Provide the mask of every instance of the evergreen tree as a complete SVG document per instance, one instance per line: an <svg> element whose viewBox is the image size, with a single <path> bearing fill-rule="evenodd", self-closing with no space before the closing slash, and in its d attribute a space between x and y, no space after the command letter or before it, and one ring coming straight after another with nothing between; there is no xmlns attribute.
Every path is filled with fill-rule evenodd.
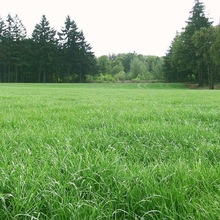
<svg viewBox="0 0 220 220"><path fill-rule="evenodd" d="M48 20L47 20L45 15L43 15L41 20L39 24L36 25L34 30L33 31L32 35L32 39L35 43L36 51L35 57L35 61L34 65L35 65L38 71L38 82L51 82L53 76L52 75L52 71L56 55L57 43L56 35L56 31L52 28L51 28Z"/></svg>
<svg viewBox="0 0 220 220"><path fill-rule="evenodd" d="M186 26L183 30L183 32L176 36L171 46L172 50L172 54L166 55L171 57L170 59L165 59L166 66L168 67L168 60L172 63L169 65L171 69L174 68L173 70L168 70L166 67L166 75L170 74L168 72L172 73L176 71L179 72L175 75L178 76L178 80L181 81L193 80L195 75L200 87L202 86L204 81L204 70L203 72L204 67L198 60L196 48L193 42L193 38L194 34L202 28L206 28L210 27L212 23L205 15L204 8L205 10L204 4L198 0L195 1L193 8L191 12Z"/></svg>
<svg viewBox="0 0 220 220"><path fill-rule="evenodd" d="M164 56L163 74L164 76L165 81L170 82L176 82L176 74L177 70L176 72L175 70L172 66L171 57L172 59L172 47L170 47L166 54L166 56Z"/></svg>
<svg viewBox="0 0 220 220"><path fill-rule="evenodd" d="M212 64L214 69L214 73L215 81L218 82L220 81L220 25L219 25L215 27L214 28L214 40L212 44L210 49Z"/></svg>
<svg viewBox="0 0 220 220"><path fill-rule="evenodd" d="M11 77L12 62L13 52L13 25L14 21L11 15L9 13L6 20L6 27L5 32L4 36L5 35L3 43L3 51L5 59L4 60L4 70L6 76L7 74L7 79L5 79L5 81L10 82L12 80Z"/></svg>
<svg viewBox="0 0 220 220"><path fill-rule="evenodd" d="M26 33L27 35L26 29L22 22L18 16L17 14L13 19L14 24L13 29L12 36L13 34L13 40L16 41L20 41L25 39L26 37Z"/></svg>
<svg viewBox="0 0 220 220"><path fill-rule="evenodd" d="M69 16L67 16L64 26L59 34L60 39L61 65L61 66L62 67L61 72L66 73L68 73L62 77L64 81L71 82L81 82L85 80L86 73L87 74L91 74L95 69L96 63L95 57L91 50L91 46L85 40L85 38L83 32L78 30L78 28L74 20L71 20Z"/></svg>
<svg viewBox="0 0 220 220"><path fill-rule="evenodd" d="M203 86L204 80L204 70L203 72L204 67L199 61L196 54L197 52L194 44L193 43L193 39L194 34L202 28L207 28L211 26L212 22L210 22L208 18L205 15L205 11L204 13L205 8L204 4L198 0L195 0L195 4L192 11L189 13L191 14L187 22L187 25L183 34L184 50L185 54L184 59L184 65L188 67L188 70L189 74L194 73L195 73L196 76L198 80L199 86Z"/></svg>
<svg viewBox="0 0 220 220"><path fill-rule="evenodd" d="M194 34L193 38L193 42L196 49L196 54L197 62L198 66L202 66L204 69L204 77L208 79L209 88L212 89L214 89L214 83L215 79L214 75L214 71L213 67L214 67L213 63L213 59L211 49L212 44L213 46L214 40L214 27L210 27L208 28L202 28Z"/></svg>
<svg viewBox="0 0 220 220"><path fill-rule="evenodd" d="M13 19L14 23L12 35L13 35L13 53L12 58L13 56L13 61L15 76L15 80L13 81L17 82L20 81L19 76L19 74L22 74L23 74L23 69L22 71L23 63L23 59L22 61L23 53L24 53L22 41L26 38L26 29L23 24L21 20L19 18L17 14ZM19 68L20 69L20 73L19 72Z"/></svg>
<svg viewBox="0 0 220 220"><path fill-rule="evenodd" d="M78 41L79 49L79 61L80 69L78 70L79 72L79 82L81 82L85 81L86 77L87 73L88 74L92 75L96 73L97 69L97 66L96 59L93 52L92 51L91 52L92 48L90 44L86 42L83 32L82 30L79 34L79 43Z"/></svg>
<svg viewBox="0 0 220 220"><path fill-rule="evenodd" d="M70 19L70 16L67 16L67 17L64 24L64 28L62 28L60 33L59 34L60 41L61 55L61 65L62 67L61 72L66 73L68 73L62 76L63 80L67 81L68 82L74 82L78 76L77 71L79 68L79 61L78 63L79 55L79 44L78 46L79 40L79 34L78 28L75 22L75 21Z"/></svg>
<svg viewBox="0 0 220 220"><path fill-rule="evenodd" d="M4 70L5 58L4 47L5 31L6 26L4 21L0 16L0 82L4 82L5 80Z"/></svg>

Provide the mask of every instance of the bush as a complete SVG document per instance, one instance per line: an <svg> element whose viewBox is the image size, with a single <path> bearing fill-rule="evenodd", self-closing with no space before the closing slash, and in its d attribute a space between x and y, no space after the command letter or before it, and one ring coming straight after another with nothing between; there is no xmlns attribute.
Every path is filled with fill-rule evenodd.
<svg viewBox="0 0 220 220"><path fill-rule="evenodd" d="M110 74L100 74L97 78L97 80L96 81L101 83L104 82L115 82L115 81L112 75Z"/></svg>
<svg viewBox="0 0 220 220"><path fill-rule="evenodd" d="M113 76L114 80L119 81L124 81L126 78L126 73L123 71L121 71L119 72Z"/></svg>
<svg viewBox="0 0 220 220"><path fill-rule="evenodd" d="M96 76L88 75L86 75L86 82L91 83L96 82L96 78L98 78Z"/></svg>

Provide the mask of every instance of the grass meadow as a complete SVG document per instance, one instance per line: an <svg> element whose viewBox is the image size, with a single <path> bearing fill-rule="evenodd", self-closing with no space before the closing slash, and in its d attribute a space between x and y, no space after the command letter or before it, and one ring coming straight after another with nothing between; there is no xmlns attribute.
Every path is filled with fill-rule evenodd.
<svg viewBox="0 0 220 220"><path fill-rule="evenodd" d="M75 220L118 219L141 220L147 219L188 220L220 220L220 91L198 90L187 89L183 84L124 84L116 83L114 84L0 84L0 220L18 219L31 220L43 219L54 220L77 219Z"/></svg>

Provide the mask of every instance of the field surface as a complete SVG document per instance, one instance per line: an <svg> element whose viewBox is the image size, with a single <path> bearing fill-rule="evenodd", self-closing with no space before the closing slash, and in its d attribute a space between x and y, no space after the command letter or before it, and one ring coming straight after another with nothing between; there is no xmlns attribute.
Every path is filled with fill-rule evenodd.
<svg viewBox="0 0 220 220"><path fill-rule="evenodd" d="M179 84L117 84L0 84L0 219L4 220L11 219L49 219L63 220L68 219L84 220L109 219L132 219L136 220L151 219L186 220L190 219L219 220L220 214L220 91L196 90L190 90Z"/></svg>

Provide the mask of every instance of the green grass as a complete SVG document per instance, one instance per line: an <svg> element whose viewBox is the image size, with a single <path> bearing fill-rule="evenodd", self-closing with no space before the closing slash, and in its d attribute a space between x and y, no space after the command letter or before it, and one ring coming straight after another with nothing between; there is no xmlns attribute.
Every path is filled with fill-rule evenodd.
<svg viewBox="0 0 220 220"><path fill-rule="evenodd" d="M180 84L119 84L0 84L0 219L49 219L75 219L79 220L98 219L183 219L190 219L219 220L220 210L220 91L189 90Z"/></svg>

